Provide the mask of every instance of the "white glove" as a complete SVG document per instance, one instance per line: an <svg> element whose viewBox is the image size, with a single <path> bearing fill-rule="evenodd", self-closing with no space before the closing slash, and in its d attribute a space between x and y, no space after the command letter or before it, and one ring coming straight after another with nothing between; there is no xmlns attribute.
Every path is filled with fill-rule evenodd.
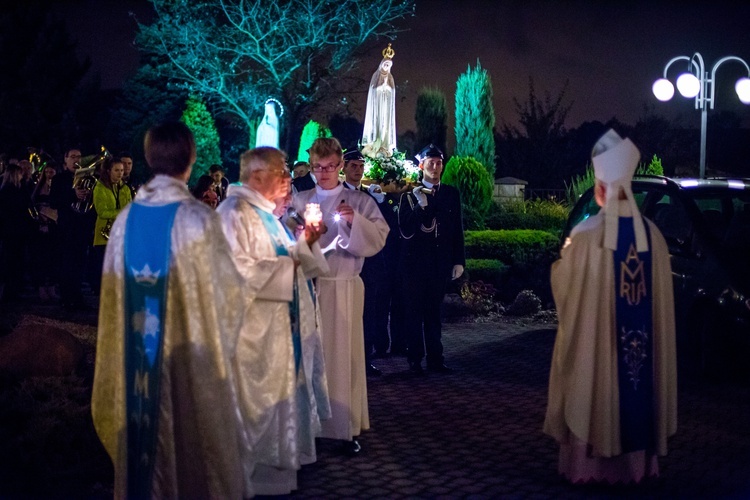
<svg viewBox="0 0 750 500"><path fill-rule="evenodd" d="M368 186L368 191L376 200L378 204L383 203L385 196L381 188L378 184L373 183Z"/></svg>
<svg viewBox="0 0 750 500"><path fill-rule="evenodd" d="M454 265L452 271L452 280L456 280L457 279L463 274L464 270L464 266L460 265Z"/></svg>
<svg viewBox="0 0 750 500"><path fill-rule="evenodd" d="M427 206L428 202L427 196L423 193L422 192L423 186L416 186L412 191L412 193L417 200L419 205L423 208Z"/></svg>

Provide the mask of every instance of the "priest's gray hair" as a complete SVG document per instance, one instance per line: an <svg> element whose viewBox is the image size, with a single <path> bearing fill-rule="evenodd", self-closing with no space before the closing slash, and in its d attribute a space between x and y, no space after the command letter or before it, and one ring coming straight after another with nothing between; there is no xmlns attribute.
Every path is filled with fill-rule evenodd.
<svg viewBox="0 0 750 500"><path fill-rule="evenodd" d="M262 146L248 150L240 156L240 171L239 178L240 182L246 183L250 178L252 172L267 170L274 162L279 161L284 165L286 161L286 154L282 151L276 148L266 146Z"/></svg>

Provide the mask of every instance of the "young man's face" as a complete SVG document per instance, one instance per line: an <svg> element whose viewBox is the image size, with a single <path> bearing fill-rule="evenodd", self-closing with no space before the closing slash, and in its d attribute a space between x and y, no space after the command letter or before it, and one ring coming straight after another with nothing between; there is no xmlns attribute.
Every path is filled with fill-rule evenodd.
<svg viewBox="0 0 750 500"><path fill-rule="evenodd" d="M335 188L338 184L338 179L342 164L342 158L335 154L320 158L311 157L311 166L320 187L326 190Z"/></svg>
<svg viewBox="0 0 750 500"><path fill-rule="evenodd" d="M121 160L123 167L124 171L123 178L129 178L130 174L131 174L133 165L133 161L132 158L128 157L122 157Z"/></svg>
<svg viewBox="0 0 750 500"><path fill-rule="evenodd" d="M438 183L440 179L440 176L443 170L443 160L438 157L429 157L420 162L420 167L423 171L424 175L424 179L433 184Z"/></svg>
<svg viewBox="0 0 750 500"><path fill-rule="evenodd" d="M223 177L223 173L220 169L219 171L213 172L211 175L215 184L220 184Z"/></svg>
<svg viewBox="0 0 750 500"><path fill-rule="evenodd" d="M66 154L64 158L64 165L65 169L72 171L76 171L76 165L81 159L81 154L80 150L76 149L70 149Z"/></svg>
<svg viewBox="0 0 750 500"><path fill-rule="evenodd" d="M359 186L363 177L364 171L364 160L351 160L346 162L345 162L343 170L345 177L346 182L355 186Z"/></svg>
<svg viewBox="0 0 750 500"><path fill-rule="evenodd" d="M304 163L298 165L294 167L293 171L295 180L297 178L299 178L305 176L309 171L309 165Z"/></svg>

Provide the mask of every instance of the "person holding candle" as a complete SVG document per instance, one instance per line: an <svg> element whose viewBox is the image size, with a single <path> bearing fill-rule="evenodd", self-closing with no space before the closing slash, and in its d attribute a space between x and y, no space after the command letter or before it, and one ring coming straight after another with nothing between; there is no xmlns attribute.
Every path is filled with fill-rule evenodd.
<svg viewBox="0 0 750 500"><path fill-rule="evenodd" d="M313 384L313 359L308 353L315 348L314 306L305 279L328 270L318 242L323 227L319 224L306 224L299 242L293 242L276 216L276 200L287 196L291 188L291 176L286 166L284 153L273 147L258 147L245 152L240 158L240 184L229 185L226 199L217 209L237 267L246 280L248 306L246 310L233 367L247 433L254 445L252 460L252 490L259 495L277 495L288 494L297 487L296 472L302 463L310 463L315 460L314 438L321 428Z"/></svg>
<svg viewBox="0 0 750 500"><path fill-rule="evenodd" d="M362 449L356 438L361 432L369 428L369 415L367 401L363 323L364 286L359 276L365 258L374 255L384 247L389 228L375 201L367 194L357 190L344 189L338 177L343 165L343 153L339 141L334 138L318 138L309 150L310 161L318 183L315 189L294 194L293 205L298 213L304 213L308 203L318 204L328 231L319 239L331 271L317 278L316 295L321 312L320 325L332 413L332 419L323 422L322 437L343 440L346 453L355 454Z"/></svg>

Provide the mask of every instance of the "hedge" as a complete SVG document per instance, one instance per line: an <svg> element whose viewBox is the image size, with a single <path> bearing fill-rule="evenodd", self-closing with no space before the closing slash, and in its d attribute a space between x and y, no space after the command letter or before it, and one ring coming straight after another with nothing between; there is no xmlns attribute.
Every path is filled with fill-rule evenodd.
<svg viewBox="0 0 750 500"><path fill-rule="evenodd" d="M556 235L560 235L568 217L568 209L560 203L547 200L530 200L528 201L501 204L496 202L492 204L485 218L485 224L488 229L534 229L547 231Z"/></svg>
<svg viewBox="0 0 750 500"><path fill-rule="evenodd" d="M466 277L471 281L482 281L491 284L497 288L502 284L504 275L509 271L509 267L501 261L497 259L472 259L470 258L466 260Z"/></svg>
<svg viewBox="0 0 750 500"><path fill-rule="evenodd" d="M481 231L465 231L465 250L467 258L480 259L497 259L510 266L515 267L519 266L524 267L542 261L552 261L557 255L560 240L549 232L538 230L483 230Z"/></svg>

